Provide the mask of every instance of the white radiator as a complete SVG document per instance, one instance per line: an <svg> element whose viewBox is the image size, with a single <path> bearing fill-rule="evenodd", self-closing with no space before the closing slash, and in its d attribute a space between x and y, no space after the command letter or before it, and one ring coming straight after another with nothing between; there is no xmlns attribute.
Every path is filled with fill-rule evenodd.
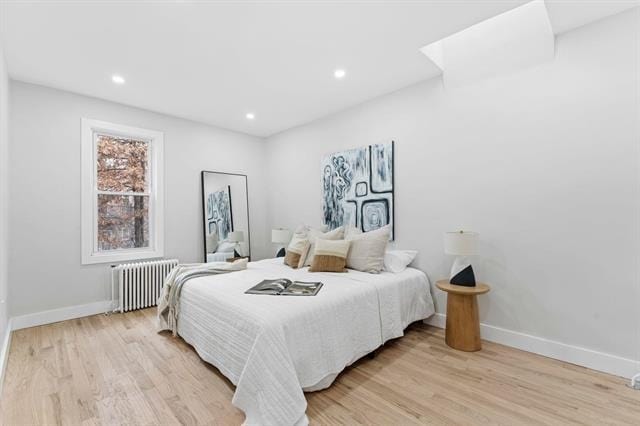
<svg viewBox="0 0 640 426"><path fill-rule="evenodd" d="M114 267L112 274L112 291L113 293L116 281L119 289L118 297L119 301L117 311L124 312L154 306L156 306L166 277L173 268L178 265L178 259L167 259L134 263L122 264Z"/></svg>

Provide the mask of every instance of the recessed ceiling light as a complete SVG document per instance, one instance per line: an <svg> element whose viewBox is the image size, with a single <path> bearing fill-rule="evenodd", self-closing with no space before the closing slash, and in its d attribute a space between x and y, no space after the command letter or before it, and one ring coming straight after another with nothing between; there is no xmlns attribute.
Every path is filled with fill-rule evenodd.
<svg viewBox="0 0 640 426"><path fill-rule="evenodd" d="M247 112L246 117L248 120L252 120L255 119L255 114L253 113L248 113Z"/></svg>
<svg viewBox="0 0 640 426"><path fill-rule="evenodd" d="M112 77L112 79L113 83L118 84L120 85L125 83L125 78L120 75L114 74Z"/></svg>
<svg viewBox="0 0 640 426"><path fill-rule="evenodd" d="M337 79L341 79L345 77L346 73L346 71L342 69L338 69L334 71L334 77Z"/></svg>

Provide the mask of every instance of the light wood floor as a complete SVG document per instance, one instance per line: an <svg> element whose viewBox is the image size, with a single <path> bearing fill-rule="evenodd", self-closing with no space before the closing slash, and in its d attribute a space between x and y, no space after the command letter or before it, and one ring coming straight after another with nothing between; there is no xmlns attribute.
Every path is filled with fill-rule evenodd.
<svg viewBox="0 0 640 426"><path fill-rule="evenodd" d="M374 424L395 425L428 424L640 424L640 392L627 388L623 379L487 342L480 353L466 353L453 350L444 344L443 330L415 323L403 338L387 343L374 359L365 358L346 370L329 389L306 395L309 405L307 413L312 424ZM245 416L230 404L234 388L215 368L201 361L193 349L181 340L154 331L154 309L109 316L100 315L14 332L0 408L3 425L179 424L239 425Z"/></svg>

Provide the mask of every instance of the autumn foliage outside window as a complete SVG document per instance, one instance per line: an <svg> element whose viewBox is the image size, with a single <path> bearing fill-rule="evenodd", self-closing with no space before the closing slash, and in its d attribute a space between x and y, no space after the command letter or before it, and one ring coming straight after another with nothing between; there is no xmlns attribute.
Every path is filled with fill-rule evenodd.
<svg viewBox="0 0 640 426"><path fill-rule="evenodd" d="M149 234L149 213L150 181L149 172L150 142L118 137L108 135L96 134L97 188L97 224L98 232L97 239L98 251L138 248L148 248L150 243Z"/></svg>

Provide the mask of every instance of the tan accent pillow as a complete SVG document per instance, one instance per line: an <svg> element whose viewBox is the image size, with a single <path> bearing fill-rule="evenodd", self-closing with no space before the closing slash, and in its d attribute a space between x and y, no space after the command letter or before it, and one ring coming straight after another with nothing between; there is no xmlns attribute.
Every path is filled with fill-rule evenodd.
<svg viewBox="0 0 640 426"><path fill-rule="evenodd" d="M309 251L305 261L304 262L304 266L311 266L313 259L315 250L314 250L316 241L320 239L327 240L342 240L344 237L344 227L340 227L325 233L317 229L310 229L307 233L307 237L310 243Z"/></svg>
<svg viewBox="0 0 640 426"><path fill-rule="evenodd" d="M298 268L302 265L307 254L309 249L310 244L308 239L306 237L302 237L298 235L294 235L287 248L284 263L289 266L293 268Z"/></svg>
<svg viewBox="0 0 640 426"><path fill-rule="evenodd" d="M384 269L384 258L386 249L390 235L391 229L391 225L387 225L378 229L364 233L349 235L347 239L351 243L345 265L349 268L364 272L373 273L378 273Z"/></svg>
<svg viewBox="0 0 640 426"><path fill-rule="evenodd" d="M315 254L308 272L346 272L346 260L349 249L350 242L345 240L337 240L317 239L315 245Z"/></svg>

